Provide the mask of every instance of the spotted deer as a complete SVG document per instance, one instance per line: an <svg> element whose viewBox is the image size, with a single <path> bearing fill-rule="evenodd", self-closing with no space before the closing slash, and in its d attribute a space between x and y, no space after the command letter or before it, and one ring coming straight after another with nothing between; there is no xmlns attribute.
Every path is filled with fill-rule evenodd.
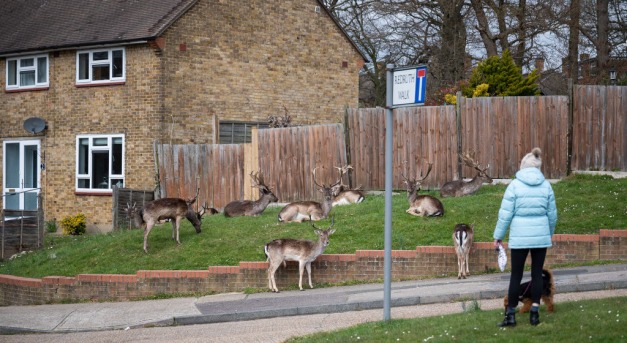
<svg viewBox="0 0 627 343"><path fill-rule="evenodd" d="M197 200L197 194L195 198L186 200L179 198L161 198L148 203L142 208L138 208L135 203L134 205L127 204L126 212L128 217L134 221L135 226L140 227L144 226L144 237L143 250L148 254L148 236L156 223L165 220L172 220L172 239L176 240L177 244L180 244L179 233L179 228L183 218L187 218L193 225L197 233L201 233L201 220L203 215L208 211L216 211L205 206L198 212L194 211L192 204Z"/></svg>
<svg viewBox="0 0 627 343"><path fill-rule="evenodd" d="M470 275L469 270L469 254L472 247L474 235L474 225L460 224L456 224L453 234L453 238L458 264L458 279L466 279L466 277Z"/></svg>
<svg viewBox="0 0 627 343"><path fill-rule="evenodd" d="M317 221L328 217L328 215L332 207L333 197L332 189L340 183L341 179L339 179L331 185L319 184L316 179L316 168L312 169L313 176L313 180L315 184L323 194L324 198L323 202L309 201L302 201L289 203L278 213L278 222L301 222L306 220Z"/></svg>
<svg viewBox="0 0 627 343"><path fill-rule="evenodd" d="M422 172L419 178L408 179L405 175L401 174L407 189L407 197L410 207L406 211L406 213L416 216L444 216L444 207L440 200L435 197L428 195L418 195L422 181L428 176L432 168L432 163L429 163L426 175L422 176Z"/></svg>
<svg viewBox="0 0 627 343"><path fill-rule="evenodd" d="M332 206L345 205L357 203L361 203L365 199L365 195L364 191L359 188L354 189L350 189L349 186L344 184L342 180L343 176L347 174L349 170L353 169L351 165L347 165L342 167L334 167L339 170L340 176L340 184L339 184L333 188L332 192L334 196Z"/></svg>
<svg viewBox="0 0 627 343"><path fill-rule="evenodd" d="M489 164L484 168L476 161L474 151L459 155L467 166L474 168L477 172L476 176L470 181L466 182L460 179L460 180L449 181L442 186L440 190L440 195L443 197L459 197L473 194L480 189L483 183L491 184L493 181L491 177L485 171L490 167Z"/></svg>
<svg viewBox="0 0 627 343"><path fill-rule="evenodd" d="M268 186L264 182L263 174L260 172L255 173L251 172L252 183L252 187L260 189L261 196L257 201L246 200L239 200L228 203L225 207L223 212L226 217L247 216L257 216L264 212L264 211L271 202L277 202L278 199Z"/></svg>
<svg viewBox="0 0 627 343"><path fill-rule="evenodd" d="M336 231L332 228L334 224L334 218L332 217L331 225L326 229L320 229L310 220L311 224L315 230L314 231L318 237L318 241L289 239L290 238L276 239L266 244L264 248L264 252L269 262L268 275L268 281L269 289L275 292L280 292L276 286L275 275L276 271L282 263L285 265L285 261L298 261L299 265L299 289L303 291L302 282L303 274L305 269L307 270L310 289L313 288L311 277L311 264L318 256L322 254L329 243L329 237Z"/></svg>

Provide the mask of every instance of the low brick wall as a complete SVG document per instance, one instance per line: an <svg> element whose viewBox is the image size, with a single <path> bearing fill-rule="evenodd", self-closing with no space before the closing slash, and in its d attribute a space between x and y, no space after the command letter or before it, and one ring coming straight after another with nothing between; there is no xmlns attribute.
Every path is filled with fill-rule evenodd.
<svg viewBox="0 0 627 343"><path fill-rule="evenodd" d="M206 270L142 270L133 275L97 274L81 274L75 277L48 276L40 279L0 275L0 305L27 305L75 301L121 301L137 299L162 294L205 294L243 291L247 288L267 288L267 262L240 262L239 266L211 266ZM599 235L554 235L554 246L548 251L546 266L602 260L627 260L627 230L600 230ZM384 278L384 250L359 250L354 254L322 254L312 265L313 282L318 283L335 283L347 281L378 281ZM412 250L392 250L392 276L394 280L415 279L425 277L456 275L457 271L457 259L452 246L422 246ZM492 242L475 242L470 257L470 272L474 274L497 269L497 259ZM276 275L277 286L281 289L298 283L298 263L288 262L286 268L278 268ZM308 287L305 271L303 286Z"/></svg>

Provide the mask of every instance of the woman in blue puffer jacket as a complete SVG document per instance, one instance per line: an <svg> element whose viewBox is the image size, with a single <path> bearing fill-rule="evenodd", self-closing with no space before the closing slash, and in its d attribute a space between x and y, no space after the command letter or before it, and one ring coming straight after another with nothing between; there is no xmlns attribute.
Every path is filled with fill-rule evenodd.
<svg viewBox="0 0 627 343"><path fill-rule="evenodd" d="M498 220L493 235L495 247L501 243L509 227L509 238L508 245L510 249L511 263L511 274L508 293L508 307L503 322L498 326L516 326L515 315L518 299L518 294L523 275L525 260L531 253L531 274L532 280L542 280L542 271L548 247L552 246L552 239L557 221L557 212L554 194L551 186L540 170L541 166L541 150L536 147L521 160L520 170L516 173L516 177L506 189L498 215ZM531 282L531 291L533 303L530 314L530 324L535 325L539 324L539 314L538 310L542 292L542 282Z"/></svg>

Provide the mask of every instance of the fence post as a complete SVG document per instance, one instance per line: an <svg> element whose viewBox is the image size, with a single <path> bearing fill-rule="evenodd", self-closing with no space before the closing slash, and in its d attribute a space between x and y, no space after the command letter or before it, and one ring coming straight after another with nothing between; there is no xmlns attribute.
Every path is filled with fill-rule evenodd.
<svg viewBox="0 0 627 343"><path fill-rule="evenodd" d="M349 133L350 135L350 129L348 123L349 114L348 113L349 109L347 105L345 108L344 119L344 127L345 147L346 164L351 166L351 147L350 138ZM353 188L352 172L347 172L348 176L349 188Z"/></svg>
<svg viewBox="0 0 627 343"><path fill-rule="evenodd" d="M567 137L567 157L566 164L567 162L566 171L566 175L569 176L572 172L572 157L573 139L574 101L574 88L573 79L569 77L568 82L568 114Z"/></svg>
<svg viewBox="0 0 627 343"><path fill-rule="evenodd" d="M456 119L457 141L457 169L458 179L462 181L462 162L461 158L462 150L462 134L461 107L461 103L464 99L460 90L456 94Z"/></svg>

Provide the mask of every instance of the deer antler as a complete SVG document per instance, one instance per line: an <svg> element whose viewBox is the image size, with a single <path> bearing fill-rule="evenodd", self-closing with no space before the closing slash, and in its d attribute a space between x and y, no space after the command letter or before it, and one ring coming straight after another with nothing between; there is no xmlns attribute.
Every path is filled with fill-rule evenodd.
<svg viewBox="0 0 627 343"><path fill-rule="evenodd" d="M316 177L316 169L319 167L315 167L312 171L313 176L313 180L316 186L320 187L321 188L331 188L341 183L341 175L336 182L329 186L328 187L323 184L321 185L317 182Z"/></svg>
<svg viewBox="0 0 627 343"><path fill-rule="evenodd" d="M421 177L418 181L422 181L427 178L431 171L434 163L428 162L428 168L426 174L427 175L422 176L422 169L421 172L420 177Z"/></svg>
<svg viewBox="0 0 627 343"><path fill-rule="evenodd" d="M318 230L322 230L319 227L315 226L313 219L312 221L311 219L311 215L309 216L310 218L310 222L313 228ZM327 229L327 230L332 228L334 225L334 216L331 217L332 221L331 219L331 224Z"/></svg>
<svg viewBox="0 0 627 343"><path fill-rule="evenodd" d="M489 163L486 168L481 169L481 164L476 161L475 155L475 151L471 150L466 152L462 154L460 154L460 156L463 162L469 167L476 169L477 171L484 172L489 168Z"/></svg>

